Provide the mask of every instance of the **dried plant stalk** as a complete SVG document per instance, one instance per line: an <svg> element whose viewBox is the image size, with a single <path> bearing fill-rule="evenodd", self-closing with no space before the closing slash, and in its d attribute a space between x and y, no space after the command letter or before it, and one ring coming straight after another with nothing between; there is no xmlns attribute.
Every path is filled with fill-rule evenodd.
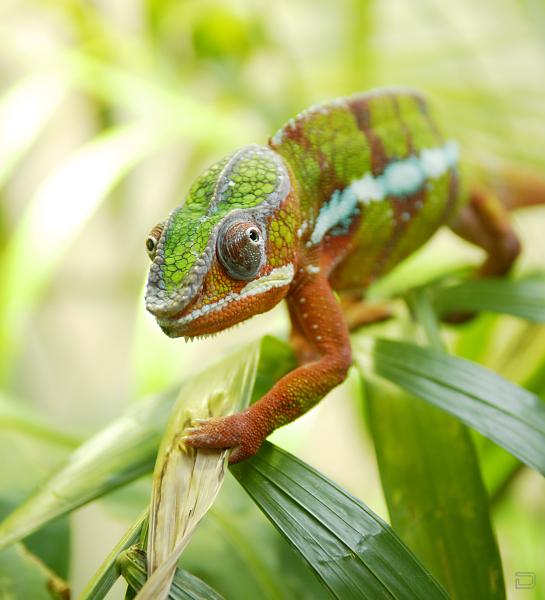
<svg viewBox="0 0 545 600"><path fill-rule="evenodd" d="M260 345L256 343L202 373L182 388L158 454L154 475L147 549L148 575L149 579L137 595L137 600L162 600L167 597L179 557L188 543L196 526L215 500L224 478L227 464L228 451L198 450L184 446L183 440L186 430L199 419L226 415L246 407L249 403L258 363Z"/></svg>

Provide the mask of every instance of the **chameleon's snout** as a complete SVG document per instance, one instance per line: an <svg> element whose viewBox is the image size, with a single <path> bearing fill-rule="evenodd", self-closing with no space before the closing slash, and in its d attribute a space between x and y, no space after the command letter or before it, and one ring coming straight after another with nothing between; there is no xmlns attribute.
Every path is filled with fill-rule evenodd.
<svg viewBox="0 0 545 600"><path fill-rule="evenodd" d="M146 300L146 308L156 319L158 324L164 333L172 337L176 337L180 335L185 335L186 326L183 322L183 317L187 311L191 311L192 297L188 295L180 295L175 303L167 302L161 302L156 296L150 295Z"/></svg>
<svg viewBox="0 0 545 600"><path fill-rule="evenodd" d="M192 301L198 288L197 283L193 277L188 284L167 293L159 269L153 264L149 276L145 296L145 301L146 309L160 321L174 318L184 311Z"/></svg>
<svg viewBox="0 0 545 600"><path fill-rule="evenodd" d="M179 313L186 307L190 300L189 296L181 296L179 302L175 305L158 302L153 296L146 299L146 309L158 319L165 319L172 318Z"/></svg>
<svg viewBox="0 0 545 600"><path fill-rule="evenodd" d="M146 309L160 321L173 319L179 316L194 300L201 286L209 261L207 256L203 255L177 286L169 289L162 270L164 265L163 246L164 242L160 242L159 250L150 267L145 295L145 301Z"/></svg>

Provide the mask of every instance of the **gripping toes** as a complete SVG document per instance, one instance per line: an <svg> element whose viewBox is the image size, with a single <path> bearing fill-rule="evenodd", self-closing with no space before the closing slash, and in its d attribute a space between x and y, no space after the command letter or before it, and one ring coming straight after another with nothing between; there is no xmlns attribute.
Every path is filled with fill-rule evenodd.
<svg viewBox="0 0 545 600"><path fill-rule="evenodd" d="M263 439L252 426L252 420L248 411L229 416L196 421L199 425L188 430L184 440L186 444L195 448L220 449L233 449L229 458L229 463L233 464L250 457L256 453Z"/></svg>

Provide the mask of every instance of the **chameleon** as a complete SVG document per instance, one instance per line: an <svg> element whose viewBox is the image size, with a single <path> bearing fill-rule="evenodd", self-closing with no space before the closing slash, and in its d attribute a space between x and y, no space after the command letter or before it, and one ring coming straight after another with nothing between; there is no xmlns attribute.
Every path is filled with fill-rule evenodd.
<svg viewBox="0 0 545 600"><path fill-rule="evenodd" d="M268 310L286 299L291 323L291 339L299 365L278 381L261 399L240 413L206 420L189 430L184 442L195 448L231 449L229 461L233 464L254 455L270 432L298 418L346 378L352 360L346 309L362 298L367 288L426 242L443 224L487 253L478 273L480 278L507 274L520 251L520 244L507 216L507 207L537 203L535 191L525 179L496 193L462 180L457 142L442 136L421 93L409 89L385 88L341 98L311 107L289 121L264 145L248 145L212 165L192 185L184 202L150 232L145 244L151 261L145 296L146 306L167 336L189 338L216 333Z"/></svg>

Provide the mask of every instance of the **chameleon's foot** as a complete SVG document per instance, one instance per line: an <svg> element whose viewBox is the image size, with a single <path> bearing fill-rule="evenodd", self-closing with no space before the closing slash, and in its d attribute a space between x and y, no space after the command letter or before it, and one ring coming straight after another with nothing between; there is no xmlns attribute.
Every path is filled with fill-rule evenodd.
<svg viewBox="0 0 545 600"><path fill-rule="evenodd" d="M261 435L249 412L245 411L229 416L209 419L196 427L189 429L184 441L188 445L195 448L220 449L233 449L229 457L229 463L233 464L249 458L255 454L266 436Z"/></svg>

